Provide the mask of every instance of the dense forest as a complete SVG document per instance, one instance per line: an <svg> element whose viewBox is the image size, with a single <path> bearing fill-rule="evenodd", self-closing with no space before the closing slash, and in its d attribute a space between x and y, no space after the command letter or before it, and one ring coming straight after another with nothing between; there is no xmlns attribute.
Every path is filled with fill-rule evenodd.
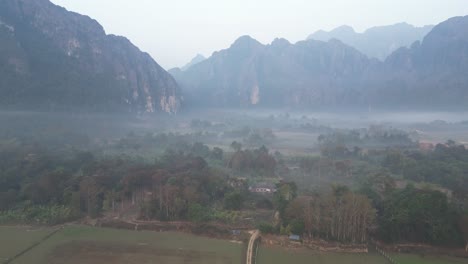
<svg viewBox="0 0 468 264"><path fill-rule="evenodd" d="M397 130L382 131L374 128L359 130L331 130L317 137L319 154L302 156L287 155L251 143L251 135L258 135L262 139L274 140L275 136L271 129L248 129L226 130L224 137L231 138L234 134L238 139L225 147L204 144L217 134L212 131L224 129L195 119L190 125L195 131L188 133L156 132L152 133L129 133L125 135L96 141L81 133L69 133L65 136L58 132L52 137L46 133L32 133L25 130L20 133L3 132L0 142L0 223L25 223L53 225L85 218L96 218L134 213L141 220L208 222L239 226L244 212L271 211L272 218L255 219L250 223L265 233L284 234L300 234L306 239L318 238L348 243L365 243L371 238L391 243L415 242L436 245L462 246L466 243L468 202L468 149L452 141L436 145L429 149L420 149L409 135ZM274 192L263 194L251 192L251 186L274 185Z"/></svg>

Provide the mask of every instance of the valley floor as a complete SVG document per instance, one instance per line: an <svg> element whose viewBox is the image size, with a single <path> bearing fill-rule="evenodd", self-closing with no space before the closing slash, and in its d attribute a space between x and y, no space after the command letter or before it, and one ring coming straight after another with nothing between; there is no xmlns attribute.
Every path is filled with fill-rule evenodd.
<svg viewBox="0 0 468 264"><path fill-rule="evenodd" d="M124 264L136 263L140 264L151 263L172 263L177 264L181 263L208 264L213 263L226 264L241 263L242 245L237 243L200 237L182 233L170 232L137 232L133 231L79 226L68 226L19 257L10 262L6 261L37 241L41 239L41 235L46 235L54 229L34 229L23 227L0 227L0 262L18 264L37 264L86 263L93 264L101 263Z"/></svg>
<svg viewBox="0 0 468 264"><path fill-rule="evenodd" d="M116 264L125 263L166 263L177 264L181 263L206 264L214 263L221 264L235 264L244 262L245 245L230 241L206 238L178 232L167 232L135 231L70 225L60 229L48 239L43 238L57 229L51 228L11 227L0 227L0 263L29 264L90 263ZM366 263L373 264L386 263L385 259L375 253L360 253L356 254L319 252L300 248L290 249L275 247L260 246L257 259L257 264L293 263L297 264L314 263L333 264L338 263L359 264ZM401 264L455 264L468 263L468 259L462 259L413 255L409 254L394 254L393 257ZM38 244L21 255L17 256L21 252L36 244Z"/></svg>
<svg viewBox="0 0 468 264"><path fill-rule="evenodd" d="M341 263L352 264L386 264L390 262L376 253L340 253L322 252L303 249L289 249L270 247L260 247L258 254L258 264L280 264L284 263L305 264L313 263L328 264L337 264ZM468 263L468 259L446 257L424 256L413 254L392 254L392 256L397 263L398 264L464 264Z"/></svg>

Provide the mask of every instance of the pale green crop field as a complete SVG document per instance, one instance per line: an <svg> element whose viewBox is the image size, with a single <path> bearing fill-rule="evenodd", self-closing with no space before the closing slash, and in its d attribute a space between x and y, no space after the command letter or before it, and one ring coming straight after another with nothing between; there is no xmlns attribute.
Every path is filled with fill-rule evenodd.
<svg viewBox="0 0 468 264"><path fill-rule="evenodd" d="M228 241L206 238L183 233L165 232L136 231L78 226L68 226L12 262L14 264L108 264L150 264L154 263L169 264L240 264L244 263L244 245ZM257 264L316 264L388 264L384 258L376 254L356 254L316 252L311 250L275 248L260 246L258 253ZM0 264L47 236L54 229L48 228L6 227L0 227ZM423 256L408 254L393 254L394 259L400 264L468 264L468 259L461 259L446 257Z"/></svg>
<svg viewBox="0 0 468 264"><path fill-rule="evenodd" d="M394 253L393 258L400 264L464 264L468 263L468 259L463 259L451 257L429 256L423 256L411 254L399 254L395 255Z"/></svg>
<svg viewBox="0 0 468 264"><path fill-rule="evenodd" d="M357 254L343 253L328 253L299 249L293 249L271 248L260 247L258 253L257 264L281 264L285 263L298 264L377 264L390 264L387 260L376 254L367 254L361 253ZM392 256L400 264L468 264L468 259L453 258L447 257L432 257L430 256L422 257L418 255L408 254L396 254Z"/></svg>
<svg viewBox="0 0 468 264"><path fill-rule="evenodd" d="M335 253L329 253L300 249L293 249L271 248L260 247L258 253L257 264L281 264L285 263L298 264L312 264L310 263L324 264L387 264L386 260L378 255L370 254Z"/></svg>
<svg viewBox="0 0 468 264"><path fill-rule="evenodd" d="M60 231L39 245L13 261L13 264L55 264L69 263L74 264L82 263L95 264L99 263L126 264L134 263L138 264L163 263L180 264L184 263L203 264L233 264L241 263L243 246L232 242L195 236L189 234L169 232L143 232L124 230L86 227L80 226L70 226ZM42 237L37 232L34 239L28 232L19 228L1 228L0 247L2 256L10 257L16 254L12 252L19 252ZM14 237L18 242L13 245L4 234ZM48 234L44 231L43 235Z"/></svg>
<svg viewBox="0 0 468 264"><path fill-rule="evenodd" d="M42 228L20 227L0 227L0 264L7 259L12 257L36 242L48 234L52 230Z"/></svg>

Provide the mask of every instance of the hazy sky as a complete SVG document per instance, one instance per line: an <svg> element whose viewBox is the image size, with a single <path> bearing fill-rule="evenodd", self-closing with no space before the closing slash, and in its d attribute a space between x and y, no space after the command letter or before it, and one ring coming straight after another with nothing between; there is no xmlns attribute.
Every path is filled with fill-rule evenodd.
<svg viewBox="0 0 468 264"><path fill-rule="evenodd" d="M226 48L241 35L250 35L263 43L270 43L275 37L283 37L293 42L305 39L309 34L320 29L329 30L344 24L352 26L359 32L373 26L406 22L419 26L438 23L454 16L468 15L468 0L303 0L106 0L52 0L52 2L65 7L69 10L90 16L100 22L108 33L126 36L141 49L150 53L157 62L166 69L183 65L198 53L208 56L214 51Z"/></svg>

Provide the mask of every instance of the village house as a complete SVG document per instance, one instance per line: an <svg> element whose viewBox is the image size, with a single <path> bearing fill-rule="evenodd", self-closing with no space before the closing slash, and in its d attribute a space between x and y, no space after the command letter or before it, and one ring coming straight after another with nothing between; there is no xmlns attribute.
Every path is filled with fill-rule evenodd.
<svg viewBox="0 0 468 264"><path fill-rule="evenodd" d="M253 193L262 193L267 194L276 192L276 189L274 185L272 184L268 184L262 183L264 184L260 184L254 185L249 187L249 191Z"/></svg>
<svg viewBox="0 0 468 264"><path fill-rule="evenodd" d="M239 177L235 178L232 178L228 179L228 185L232 187L238 189L246 188L247 186L247 178L244 178Z"/></svg>

